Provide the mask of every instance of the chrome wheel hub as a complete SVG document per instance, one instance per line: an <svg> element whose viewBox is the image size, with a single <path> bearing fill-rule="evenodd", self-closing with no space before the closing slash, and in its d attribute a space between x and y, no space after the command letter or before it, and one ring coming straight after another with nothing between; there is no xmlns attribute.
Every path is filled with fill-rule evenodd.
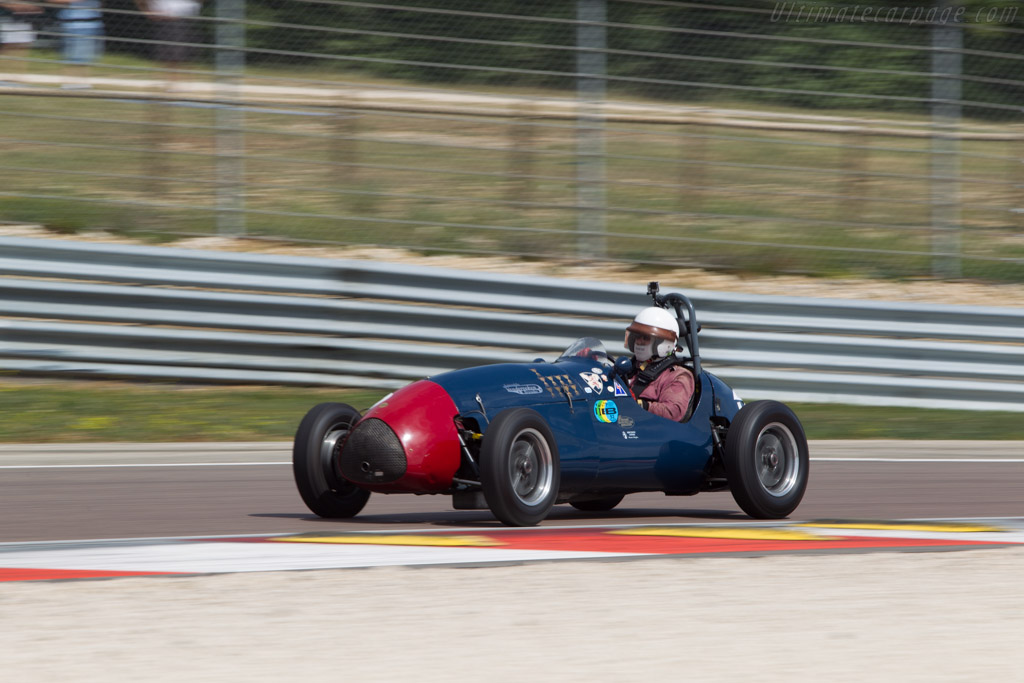
<svg viewBox="0 0 1024 683"><path fill-rule="evenodd" d="M553 460L550 448L544 437L535 429L524 429L513 439L509 461L509 473L512 490L517 498L526 505L536 505L547 498L553 482Z"/></svg>
<svg viewBox="0 0 1024 683"><path fill-rule="evenodd" d="M765 491L771 495L778 497L784 496L796 486L800 472L800 458L799 449L794 435L786 425L776 422L765 426L758 435L755 447L755 465L759 482Z"/></svg>
<svg viewBox="0 0 1024 683"><path fill-rule="evenodd" d="M332 492L337 493L340 488L348 488L352 485L339 477L338 458L340 454L340 447L349 431L348 425L336 425L329 430L321 443L320 454L321 466L326 480Z"/></svg>

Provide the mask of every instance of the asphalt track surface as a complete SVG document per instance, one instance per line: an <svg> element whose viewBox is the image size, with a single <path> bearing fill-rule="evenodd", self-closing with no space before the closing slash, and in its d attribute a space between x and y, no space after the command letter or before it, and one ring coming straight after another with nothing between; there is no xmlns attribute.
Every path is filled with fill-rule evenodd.
<svg viewBox="0 0 1024 683"><path fill-rule="evenodd" d="M0 542L159 537L461 528L493 529L502 526L486 511L454 511L447 496L374 495L362 513L352 520L322 520L308 512L294 488L287 444L207 444L101 445L87 446L0 446ZM1024 516L1024 445L1020 442L813 442L810 483L806 496L792 520L856 519L863 520L987 518ZM746 521L728 491L685 497L644 494L629 495L617 509L607 513L582 513L566 505L555 507L544 526Z"/></svg>

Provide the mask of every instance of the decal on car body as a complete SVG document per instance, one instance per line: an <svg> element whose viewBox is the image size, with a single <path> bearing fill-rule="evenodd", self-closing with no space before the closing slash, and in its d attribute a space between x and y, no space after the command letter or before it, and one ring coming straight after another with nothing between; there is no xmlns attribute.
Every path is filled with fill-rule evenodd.
<svg viewBox="0 0 1024 683"><path fill-rule="evenodd" d="M588 372L581 372L579 375L589 387L598 393L603 393L604 385L599 374L596 374Z"/></svg>
<svg viewBox="0 0 1024 683"><path fill-rule="evenodd" d="M618 410L617 406L613 400L600 400L595 402L594 407L594 412L595 416L600 422L607 423L613 423L618 421Z"/></svg>
<svg viewBox="0 0 1024 683"><path fill-rule="evenodd" d="M507 392L522 395L531 395L544 393L541 386L536 384L514 384L506 384L502 386Z"/></svg>
<svg viewBox="0 0 1024 683"><path fill-rule="evenodd" d="M535 369L531 369L546 390L547 389L551 396L558 396L569 395L573 397L580 396L582 393L569 374L563 374L547 376L543 375Z"/></svg>

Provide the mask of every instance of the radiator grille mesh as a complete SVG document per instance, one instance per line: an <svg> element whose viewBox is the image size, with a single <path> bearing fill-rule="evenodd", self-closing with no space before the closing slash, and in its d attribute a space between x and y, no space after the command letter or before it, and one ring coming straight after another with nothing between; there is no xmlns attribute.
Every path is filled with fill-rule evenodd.
<svg viewBox="0 0 1024 683"><path fill-rule="evenodd" d="M379 419L369 418L359 423L351 433L342 450L340 461L341 472L344 477L356 483L389 483L399 480L406 472L407 462L403 448L397 436L386 423Z"/></svg>

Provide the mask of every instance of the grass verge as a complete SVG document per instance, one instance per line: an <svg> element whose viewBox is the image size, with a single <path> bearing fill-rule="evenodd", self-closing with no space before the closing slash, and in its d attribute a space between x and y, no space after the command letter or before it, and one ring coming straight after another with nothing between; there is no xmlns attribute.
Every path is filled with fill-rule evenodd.
<svg viewBox="0 0 1024 683"><path fill-rule="evenodd" d="M0 443L114 442L270 441L291 439L301 419L308 409L320 402L337 401L349 403L364 411L386 392L378 391L269 387L190 387L162 384L95 383L89 382L30 384L7 382L0 386Z"/></svg>
<svg viewBox="0 0 1024 683"><path fill-rule="evenodd" d="M13 380L0 385L0 442L11 443L251 441L290 440L304 413L316 403L331 401L347 402L364 411L386 392L382 391L269 387L191 387L162 384L136 384L109 382L25 383ZM793 404L811 439L951 439L974 440L1024 439L1024 424L1019 413L960 411L816 404Z"/></svg>
<svg viewBox="0 0 1024 683"><path fill-rule="evenodd" d="M794 404L790 405L800 418L809 439L917 439L940 440L1024 440L1024 423L1021 413L1011 412L858 406L831 404Z"/></svg>
<svg viewBox="0 0 1024 683"><path fill-rule="evenodd" d="M607 123L602 174L607 207L601 240L579 232L577 132L571 122L544 119L528 105L508 115L467 117L458 108L446 114L346 108L344 100L335 106L309 108L298 104L248 107L237 124L246 161L228 177L222 162L224 111L187 102L114 98L42 87L0 101L0 129L9 144L0 163L9 172L0 199L0 216L6 221L36 223L66 233L94 228L157 242L188 234L215 235L223 207L224 182L243 198L246 235L284 241L404 248L430 253L509 254L542 258L599 252L612 260L642 264L685 265L757 274L798 273L818 276L899 279L932 276L937 264L932 226L933 154L929 138L831 130L804 131L741 128L709 122L684 126L637 121ZM1014 215L1022 164L1004 140L965 140L959 146L962 277L1014 283L1022 279L1021 219ZM332 78L353 78L372 87L423 88L422 83L365 79L365 75L283 68L248 71L251 84L330 84ZM94 66L94 74L152 77L151 64L111 57ZM61 67L55 54L28 70L52 73ZM877 118L879 113L850 110L828 114ZM205 81L210 75L201 70L185 77ZM516 89L485 88L505 96ZM898 117L924 126L926 118Z"/></svg>

